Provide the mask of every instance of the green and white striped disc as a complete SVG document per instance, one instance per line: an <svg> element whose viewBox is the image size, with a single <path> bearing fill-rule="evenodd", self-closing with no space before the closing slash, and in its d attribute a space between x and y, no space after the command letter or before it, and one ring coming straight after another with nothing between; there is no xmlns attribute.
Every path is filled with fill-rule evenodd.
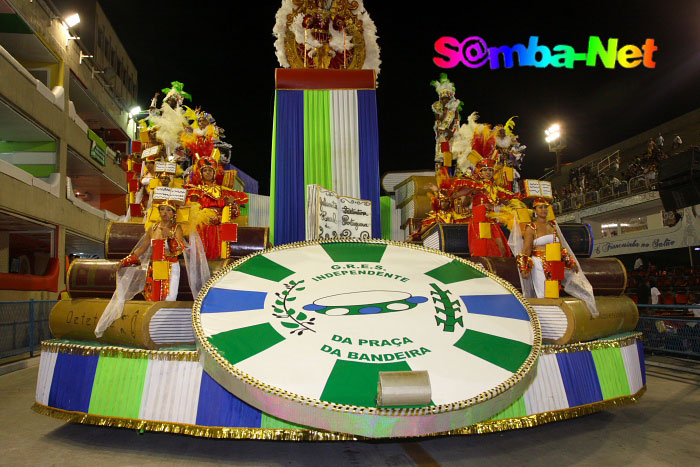
<svg viewBox="0 0 700 467"><path fill-rule="evenodd" d="M246 258L215 274L195 302L193 321L205 371L237 397L267 413L299 425L372 437L414 436L451 430L476 423L503 409L521 395L532 376L541 341L539 324L533 311L507 282L468 262L446 254L406 244L378 240L360 241L335 240L284 245ZM424 406L377 408L376 401L379 372L427 370L431 385L431 403Z"/></svg>

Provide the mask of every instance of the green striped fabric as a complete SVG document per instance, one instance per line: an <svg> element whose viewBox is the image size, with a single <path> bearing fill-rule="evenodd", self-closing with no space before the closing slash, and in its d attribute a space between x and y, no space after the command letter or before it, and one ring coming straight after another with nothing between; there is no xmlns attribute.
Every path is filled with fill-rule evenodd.
<svg viewBox="0 0 700 467"><path fill-rule="evenodd" d="M89 413L96 415L112 416L124 418L138 418L140 409L146 374L149 362L147 356L138 354L131 354L126 358L122 356L113 357L101 356L98 362L90 402Z"/></svg>
<svg viewBox="0 0 700 467"><path fill-rule="evenodd" d="M391 196L381 196L380 199L380 207L381 227L382 239L388 240L392 240L392 219Z"/></svg>
<svg viewBox="0 0 700 467"><path fill-rule="evenodd" d="M596 367L604 401L605 400L630 395L630 390L622 353L619 347L594 349L591 353Z"/></svg>
<svg viewBox="0 0 700 467"><path fill-rule="evenodd" d="M330 90L304 90L304 185L316 184L333 191L332 164L332 158L330 108Z"/></svg>
<svg viewBox="0 0 700 467"><path fill-rule="evenodd" d="M263 412L260 426L261 428L282 429L303 429L307 427L290 423L276 417L267 414Z"/></svg>
<svg viewBox="0 0 700 467"><path fill-rule="evenodd" d="M491 417L487 420L498 420L514 418L523 417L528 415L527 410L525 403L524 397L520 396L514 403L507 407L503 410Z"/></svg>
<svg viewBox="0 0 700 467"><path fill-rule="evenodd" d="M249 208L250 202L244 205L240 206L240 215L243 216L248 216L249 214ZM249 193L245 193L249 195L249 199L250 198L250 194Z"/></svg>
<svg viewBox="0 0 700 467"><path fill-rule="evenodd" d="M272 245L274 245L275 210L276 190L275 191L276 183L276 139L277 105L277 93L275 93L274 111L273 116L272 137L271 160L271 167L270 172L271 176L270 185L269 230L269 240Z"/></svg>

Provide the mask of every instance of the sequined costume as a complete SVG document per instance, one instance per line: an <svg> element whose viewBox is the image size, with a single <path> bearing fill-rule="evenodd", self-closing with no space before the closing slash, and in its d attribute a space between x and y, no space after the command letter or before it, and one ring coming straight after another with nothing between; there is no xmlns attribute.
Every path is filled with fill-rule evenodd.
<svg viewBox="0 0 700 467"><path fill-rule="evenodd" d="M184 251L185 245L174 237L170 237L163 242L162 261L168 261L168 279L159 280L154 278L154 262L155 258L160 258L161 254L157 251L159 242L158 240L152 240L152 260L149 264L145 285L143 293L145 299L151 301L176 301L179 289L180 267L178 260L179 255ZM160 222L152 227L153 232L159 227Z"/></svg>
<svg viewBox="0 0 700 467"><path fill-rule="evenodd" d="M556 232L553 221L549 221L554 229L554 233L541 236L534 239L532 254L532 268L530 272L532 280L532 284L537 298L541 298L545 297L545 282L548 280L556 280L557 278L552 269L552 262L545 260L546 253L543 249L547 244L557 243L561 243ZM574 262L566 249L562 248L561 253L561 257L565 267L570 269ZM531 229L536 233L536 227L534 223L526 224L525 230Z"/></svg>
<svg viewBox="0 0 700 467"><path fill-rule="evenodd" d="M469 178L454 180L454 186L455 190L467 188L472 190L472 216L469 222L468 242L471 254L475 256L489 256L508 257L512 256L507 240L497 221L500 217L499 213L495 212L494 208L500 210L504 208L506 203L512 200L520 199L520 195L508 191L498 186L491 180L478 180ZM481 224L489 223L490 234L485 233Z"/></svg>
<svg viewBox="0 0 700 467"><path fill-rule="evenodd" d="M222 258L220 226L222 219L222 210L231 200L239 206L248 203L248 194L225 188L219 185L190 185L185 187L188 189L187 201L189 205L196 204L199 208L197 229L204 245L207 259L217 259Z"/></svg>

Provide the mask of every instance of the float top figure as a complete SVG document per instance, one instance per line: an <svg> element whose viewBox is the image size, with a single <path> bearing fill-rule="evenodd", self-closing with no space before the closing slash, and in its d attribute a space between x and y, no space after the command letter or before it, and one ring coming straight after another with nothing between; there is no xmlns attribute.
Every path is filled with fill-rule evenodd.
<svg viewBox="0 0 700 467"><path fill-rule="evenodd" d="M362 0L284 0L276 16L276 22L273 32L277 39L275 43L276 53L281 66L287 68L345 69L373 69L379 72L379 48L376 41L376 27L364 7Z"/></svg>
<svg viewBox="0 0 700 467"><path fill-rule="evenodd" d="M451 142L453 137L460 128L460 116L459 112L462 107L462 102L455 97L455 85L448 79L446 73L441 73L439 81L432 81L431 83L435 88L440 99L432 104L432 110L435 116L434 130L436 141L435 163L441 166L452 167L452 155Z"/></svg>

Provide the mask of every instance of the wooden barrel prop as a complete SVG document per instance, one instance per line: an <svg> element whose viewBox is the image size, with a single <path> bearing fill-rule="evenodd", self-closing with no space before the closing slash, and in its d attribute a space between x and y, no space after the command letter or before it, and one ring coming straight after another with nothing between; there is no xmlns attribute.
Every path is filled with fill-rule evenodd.
<svg viewBox="0 0 700 467"><path fill-rule="evenodd" d="M143 236L145 232L143 223L110 222L106 232L105 245L105 258L110 259L121 259L128 256L139 240Z"/></svg>
<svg viewBox="0 0 700 467"><path fill-rule="evenodd" d="M107 231L105 243L105 257L108 259L121 259L127 256L138 242L144 233L144 226L140 223L133 223L111 222ZM269 238L269 229L265 227L238 227L238 242L229 242L230 248L230 258L239 258L263 250L268 246Z"/></svg>
<svg viewBox="0 0 700 467"><path fill-rule="evenodd" d="M460 256L469 255L468 232L469 224L435 224L428 231L423 234L422 239L424 246ZM587 258L591 256L593 248L593 238L588 224L575 224L559 224L562 234L568 243L577 258ZM508 232L504 231L507 238Z"/></svg>
<svg viewBox="0 0 700 467"><path fill-rule="evenodd" d="M559 226L564 237L575 255L579 258L588 258L592 255L593 249L593 237L590 226L589 224L571 223L561 223Z"/></svg>
<svg viewBox="0 0 700 467"><path fill-rule="evenodd" d="M581 268L593 288L594 296L618 296L623 294L626 288L627 278L625 267L617 258L577 258ZM515 258L485 257L472 257L468 259L482 265L489 271L506 280L520 291L521 285ZM563 289L561 294L565 294Z"/></svg>
<svg viewBox="0 0 700 467"><path fill-rule="evenodd" d="M78 259L71 264L68 272L67 289L72 298L111 298L116 288L116 269L119 261L113 260ZM194 301L188 282L184 260L180 259L181 271L177 301ZM209 260L209 267L213 274L222 268L232 260ZM138 294L134 299L143 299L142 295Z"/></svg>
<svg viewBox="0 0 700 467"><path fill-rule="evenodd" d="M533 376L541 342L539 322L532 309L508 283L472 263L427 248L380 240L332 240L283 245L245 258L226 267L212 278L195 302L192 316L203 369L216 381L245 402L273 416L299 425L377 438L424 435L456 429L491 417L520 397ZM422 401L394 406L377 402L383 400L382 374L387 372L407 382L392 389ZM416 381L430 381L413 392Z"/></svg>

